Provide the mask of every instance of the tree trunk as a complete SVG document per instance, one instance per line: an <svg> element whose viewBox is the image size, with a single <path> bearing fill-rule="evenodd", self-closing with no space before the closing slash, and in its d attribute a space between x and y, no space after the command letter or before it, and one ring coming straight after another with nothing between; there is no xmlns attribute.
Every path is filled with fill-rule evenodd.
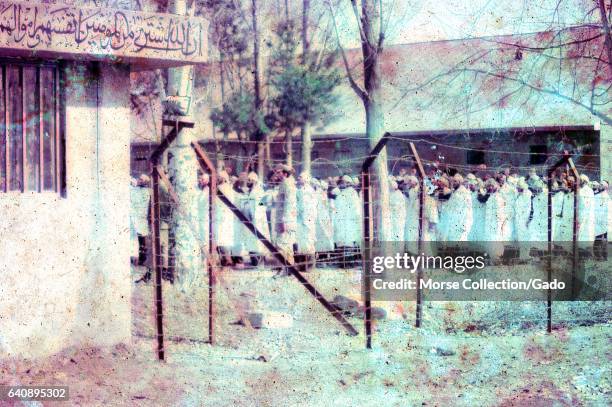
<svg viewBox="0 0 612 407"><path fill-rule="evenodd" d="M260 180L264 180L265 174L264 158L265 156L265 148L266 144L262 142L261 142L257 144L257 173Z"/></svg>
<svg viewBox="0 0 612 407"><path fill-rule="evenodd" d="M291 167L293 167L293 135L291 131L286 131L286 147L287 157L286 164Z"/></svg>
<svg viewBox="0 0 612 407"><path fill-rule="evenodd" d="M389 189L387 155L386 147L379 154L372 167L374 176L373 178L374 182L373 194L374 206L377 221L375 226L377 233L377 241L391 241L391 217L389 199ZM381 103L377 96L371 94L371 99L366 105L366 133L371 150L383 136L385 131L384 126L384 116Z"/></svg>
<svg viewBox="0 0 612 407"><path fill-rule="evenodd" d="M366 115L366 135L370 144L370 148L374 147L383 136L385 131L384 114L382 107L382 87L381 78L380 55L384 38L380 23L382 11L379 7L380 3L376 0L362 0L362 27L365 39L362 43L362 47L364 71L364 84L365 94L363 98ZM386 147L380 153L373 165L374 179L376 186L374 196L377 222L376 224L378 241L390 241L391 217L389 202L389 189L387 156Z"/></svg>
<svg viewBox="0 0 612 407"><path fill-rule="evenodd" d="M222 106L225 102L225 85L224 64L225 60L224 56L224 52L220 50L219 53L219 68L220 82L221 102ZM222 150L222 146L219 142L217 138L215 138L216 153L217 161L217 171L221 171L225 167L224 160L224 156ZM227 141L228 137L227 131L223 130L223 141Z"/></svg>
<svg viewBox="0 0 612 407"><path fill-rule="evenodd" d="M253 74L255 111L259 113L262 108L260 76L260 51L258 21L258 15L257 0L251 0L251 11L253 35ZM259 176L263 178L264 170L264 153L265 135L258 130L256 135L257 144L257 171Z"/></svg>
<svg viewBox="0 0 612 407"><path fill-rule="evenodd" d="M177 281L184 291L195 287L201 266L200 246L191 221L185 214L197 212L197 178L198 162L190 143L197 140L196 132L191 129L183 129L178 135L169 150L172 156L168 163L168 171L179 202L177 207L173 207L170 225L174 239L173 255ZM193 66L185 66L181 67L168 69L167 96L185 98L184 100L192 100L193 76ZM183 104L180 98L178 103L172 109L172 114L181 116L192 117L192 109L191 102ZM186 0L174 0L170 8L171 12L178 15L188 15L188 9Z"/></svg>
<svg viewBox="0 0 612 407"><path fill-rule="evenodd" d="M312 147L313 145L312 141L311 126L309 122L305 122L301 130L302 145L301 156L302 164L301 171L311 174L312 165L311 164Z"/></svg>
<svg viewBox="0 0 612 407"><path fill-rule="evenodd" d="M307 120L303 125L301 129L302 148L301 149L301 158L302 164L301 171L311 174L312 137L311 132L311 123ZM308 35L310 0L303 0L302 17L302 28L301 32L302 50L302 64L306 65L308 61L309 44Z"/></svg>

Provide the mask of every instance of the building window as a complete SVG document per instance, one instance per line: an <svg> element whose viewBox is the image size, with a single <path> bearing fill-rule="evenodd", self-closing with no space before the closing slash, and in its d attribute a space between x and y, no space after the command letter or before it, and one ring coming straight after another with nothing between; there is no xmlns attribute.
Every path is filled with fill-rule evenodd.
<svg viewBox="0 0 612 407"><path fill-rule="evenodd" d="M64 188L64 148L60 109L60 72L55 64L23 64L0 61L1 76L0 85L0 192L22 191L55 191L62 194Z"/></svg>
<svg viewBox="0 0 612 407"><path fill-rule="evenodd" d="M547 159L547 145L532 145L529 147L530 151L530 158L529 165L537 165L544 164Z"/></svg>
<svg viewBox="0 0 612 407"><path fill-rule="evenodd" d="M484 151L480 151L468 150L466 160L468 165L478 165L485 164L485 153Z"/></svg>

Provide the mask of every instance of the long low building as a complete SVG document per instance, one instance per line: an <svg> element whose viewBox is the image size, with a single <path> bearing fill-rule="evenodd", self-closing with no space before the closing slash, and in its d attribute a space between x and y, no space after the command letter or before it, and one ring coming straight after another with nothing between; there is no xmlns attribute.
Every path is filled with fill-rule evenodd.
<svg viewBox="0 0 612 407"><path fill-rule="evenodd" d="M612 104L610 99L611 65L606 59L604 34L601 27L589 25L539 33L418 43L388 46L381 55L382 75L382 95L385 129L399 139L425 140L417 145L425 160L467 170L482 164L494 169L504 165L545 167L565 150L571 151L584 171L597 178L609 179L611 170L609 157L612 147ZM323 127L313 128L313 173L319 177L357 171L370 147L365 137L365 114L362 102L344 80L337 90L340 100L336 113L337 119ZM255 145L237 140L232 134L225 140L208 120L210 104L220 104L217 67L205 67L209 79L206 83L206 108L200 111L199 137L206 148L234 168L242 169L255 160ZM134 173L140 171L138 164L156 142L148 136L143 137L145 120L141 120L139 132L132 137L132 168ZM389 144L390 169L401 167L408 143L398 140ZM271 142L270 162L286 161L287 151L283 136ZM355 67L354 77L360 78L360 50L347 50L349 65ZM298 135L293 140L293 161L299 171L301 146ZM342 62L338 60L339 70L343 70Z"/></svg>

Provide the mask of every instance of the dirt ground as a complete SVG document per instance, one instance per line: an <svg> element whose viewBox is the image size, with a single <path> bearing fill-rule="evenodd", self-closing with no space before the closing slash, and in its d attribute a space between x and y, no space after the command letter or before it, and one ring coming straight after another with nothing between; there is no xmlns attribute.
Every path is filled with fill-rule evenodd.
<svg viewBox="0 0 612 407"><path fill-rule="evenodd" d="M267 271L232 271L223 274L217 296L216 345L207 344L207 298L205 285L184 293L178 287L165 284L166 362L157 362L153 337L153 284L135 284L133 295L133 343L107 348L70 349L41 360L5 360L0 367L2 383L67 385L71 388L69 405L222 406L382 406L447 406L605 406L611 403L611 339L608 304L587 303L567 309L555 308L557 319L552 335L544 332L542 304L522 306L495 303L459 304L431 304L426 307L424 328L414 329L412 304L388 305L388 318L376 324L373 350L364 350L364 336L350 337L292 277L275 278ZM336 294L353 295L358 288L358 273L325 270L308 275L330 298ZM262 309L286 312L293 316L293 327L281 329L256 329L239 323L247 312ZM362 332L362 320L352 317L351 322Z"/></svg>

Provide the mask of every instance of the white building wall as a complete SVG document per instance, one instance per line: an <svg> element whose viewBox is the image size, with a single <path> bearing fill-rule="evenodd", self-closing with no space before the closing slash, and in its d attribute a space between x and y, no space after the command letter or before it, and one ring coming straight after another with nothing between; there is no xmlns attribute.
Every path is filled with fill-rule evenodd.
<svg viewBox="0 0 612 407"><path fill-rule="evenodd" d="M89 346L106 345L130 340L130 289L129 240L129 148L130 132L129 75L125 68L102 65L98 74L84 64L68 65L65 72L66 82L66 160L67 198L62 198L54 193L0 193L0 358L16 355L34 357L54 353L70 345Z"/></svg>

